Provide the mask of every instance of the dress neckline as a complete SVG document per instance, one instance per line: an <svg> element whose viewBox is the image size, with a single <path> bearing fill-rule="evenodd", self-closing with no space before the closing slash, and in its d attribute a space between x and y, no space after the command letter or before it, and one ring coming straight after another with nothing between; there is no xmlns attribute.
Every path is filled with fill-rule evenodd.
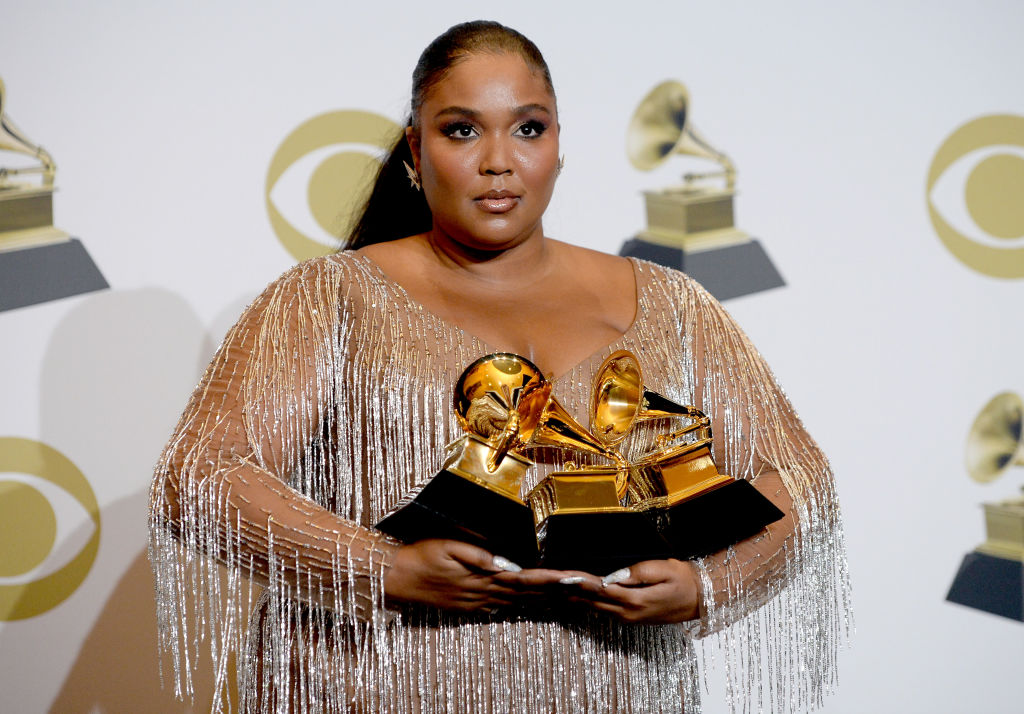
<svg viewBox="0 0 1024 714"><path fill-rule="evenodd" d="M486 354L504 351L496 348L486 341L452 321L431 310L410 295L405 287L390 277L377 262L365 254L352 251L351 255L363 264L371 276L387 286L397 293L416 311L429 317L436 322L446 326L483 347ZM640 267L634 257L627 257L631 265L634 280L636 304L632 321L623 332L610 342L596 349L558 375L545 377L552 383L563 381L583 366L590 364L596 356L611 352L626 339L634 333L643 316L643 293L647 289L649 281L641 280Z"/></svg>

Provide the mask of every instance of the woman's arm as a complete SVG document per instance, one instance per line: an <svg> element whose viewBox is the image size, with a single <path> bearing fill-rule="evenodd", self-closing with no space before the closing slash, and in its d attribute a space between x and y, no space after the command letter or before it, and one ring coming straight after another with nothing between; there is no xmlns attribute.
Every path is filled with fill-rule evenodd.
<svg viewBox="0 0 1024 714"><path fill-rule="evenodd" d="M827 459L808 432L761 354L722 306L694 282L686 280L681 288L684 336L691 333L700 404L713 419L717 463L721 472L750 481L782 510L784 518L766 527L763 531L721 552L694 561L701 582L700 619L693 632L700 636L723 630L774 600L778 618L789 619L795 638L818 638L822 647L835 646L839 627L849 608L849 586L839 506L833 475Z"/></svg>
<svg viewBox="0 0 1024 714"><path fill-rule="evenodd" d="M231 329L196 389L156 469L151 494L150 523L154 566L170 579L187 580L199 577L191 553L210 557L239 570L257 582L280 589L305 600L335 604L353 616L366 617L381 600L380 582L399 545L384 535L340 517L287 483L304 473L309 493L327 492L328 484L309 482L313 446L321 437L322 421L332 402L332 364L346 325L337 305L342 272L324 260L294 268L264 291Z"/></svg>
<svg viewBox="0 0 1024 714"><path fill-rule="evenodd" d="M300 265L268 288L247 310L227 336L195 392L157 468L151 496L151 526L154 560L170 588L204 575L185 572L195 553L239 569L251 580L278 589L292 597L324 605L356 619L366 619L388 602L417 602L459 610L490 609L531 592L517 583L497 583L492 576L505 572L485 550L454 541L435 541L407 546L320 505L339 500L334 482L349 465L331 462L332 455L317 445L333 436L324 426L333 419L334 367L351 326L351 312L360 309L358 302L338 307L339 295L358 301L348 290L343 268L326 260ZM339 510L355 517L358 504L343 504ZM202 582L194 588L202 598Z"/></svg>

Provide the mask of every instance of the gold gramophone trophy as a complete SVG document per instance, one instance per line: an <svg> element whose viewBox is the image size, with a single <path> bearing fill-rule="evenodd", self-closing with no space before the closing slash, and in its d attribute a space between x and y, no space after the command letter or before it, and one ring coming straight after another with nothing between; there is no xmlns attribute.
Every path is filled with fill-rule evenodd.
<svg viewBox="0 0 1024 714"><path fill-rule="evenodd" d="M947 596L947 600L1011 618L1024 621L1024 506L1024 496L992 503L984 503L986 540L965 556ZM984 406L976 418L968 434L966 454L966 465L969 477L976 482L987 484L997 480L1015 465L1024 465L1024 400L1009 391L997 395Z"/></svg>
<svg viewBox="0 0 1024 714"><path fill-rule="evenodd" d="M606 573L647 559L688 558L723 549L784 515L747 482L719 474L712 459L710 422L697 408L678 405L643 387L639 363L632 353L620 350L606 359L596 374L591 403L591 431L581 425L551 396L552 385L529 360L511 353L491 354L476 361L464 371L453 390L456 419L466 434L451 445L443 468L413 496L375 526L405 543L430 538L450 538L474 543L521 565ZM605 465L577 464L571 457L563 470L549 474L523 500L520 496L523 480L533 463L526 454L535 448L556 448L574 455L596 456L610 462ZM638 422L682 417L692 422L659 438L655 450L630 463L617 448Z"/></svg>
<svg viewBox="0 0 1024 714"><path fill-rule="evenodd" d="M48 151L31 141L16 126L7 113L5 85L0 78L0 152L10 152L30 156L37 163L26 166L0 166L0 311L106 288L108 285L81 243L53 225L53 199L56 164ZM25 181L22 177L39 177L39 181Z"/></svg>
<svg viewBox="0 0 1024 714"><path fill-rule="evenodd" d="M591 432L613 452L639 422L684 418L688 423L681 428L657 437L655 449L629 463L627 483L608 483L601 491L598 486L616 476L607 469L587 467L551 474L532 491L528 498L538 524L543 563L549 567L606 572L644 560L671 557L685 559L709 554L743 539L785 515L747 481L720 474L714 462L710 420L696 407L680 405L643 386L640 363L632 353L621 349L608 357L596 372L591 403Z"/></svg>
<svg viewBox="0 0 1024 714"><path fill-rule="evenodd" d="M711 420L696 407L680 405L653 391L644 387L640 365L634 354L620 350L609 357L598 374L592 409L594 432L607 440L620 439L639 422L659 420L685 420L683 427L657 436L655 449L632 461L629 494L631 507L650 516L669 545L674 557L685 559L709 554L756 533L765 526L782 518L784 514L747 481L720 474L714 460Z"/></svg>
<svg viewBox="0 0 1024 714"><path fill-rule="evenodd" d="M450 538L474 543L525 567L539 563L533 512L519 496L523 479L533 462L525 455L528 449L544 446L567 448L620 462L625 483L625 465L620 456L594 439L551 395L552 385L528 359L509 353L496 353L481 358L465 369L454 388L454 408L457 421L467 434L449 446L449 455L442 468L413 498L376 524L376 528L407 543L428 538Z"/></svg>
<svg viewBox="0 0 1024 714"><path fill-rule="evenodd" d="M618 445L625 439L634 422L625 423L620 417L627 387L618 373L628 352L619 350L604 361L595 374L591 403L591 433L594 439L615 455L616 465L612 467L587 465L581 466L570 461L564 470L550 474L528 494L527 501L534 513L542 562L546 567L568 570L580 570L604 574L646 560L673 557L673 549L661 534L658 524L643 512L626 503L635 491L633 468L618 451Z"/></svg>
<svg viewBox="0 0 1024 714"><path fill-rule="evenodd" d="M670 79L658 85L641 101L630 122L627 134L627 153L633 167L648 172L675 155L686 155L713 161L719 165L718 171L684 174L682 185L644 193L648 226L623 245L620 254L642 258L686 272L697 279L720 300L781 286L784 282L758 241L736 227L734 221L736 170L731 160L702 137L690 119L690 100L686 86Z"/></svg>

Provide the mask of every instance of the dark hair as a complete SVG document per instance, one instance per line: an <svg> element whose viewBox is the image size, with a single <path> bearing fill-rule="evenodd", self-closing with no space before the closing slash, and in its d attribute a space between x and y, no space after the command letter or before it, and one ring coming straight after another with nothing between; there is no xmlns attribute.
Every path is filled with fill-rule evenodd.
<svg viewBox="0 0 1024 714"><path fill-rule="evenodd" d="M540 73L552 95L554 91L549 69L541 53L534 43L517 31L492 21L472 21L453 26L430 43L420 56L412 76L411 113L406 125L419 130L419 112L430 89L442 80L454 66L474 53L500 53L517 54L534 70ZM393 240L428 231L432 226L432 215L423 194L412 189L404 163L413 164L412 154L403 131L399 136L380 168L359 219L343 244L343 249L356 249L366 245Z"/></svg>

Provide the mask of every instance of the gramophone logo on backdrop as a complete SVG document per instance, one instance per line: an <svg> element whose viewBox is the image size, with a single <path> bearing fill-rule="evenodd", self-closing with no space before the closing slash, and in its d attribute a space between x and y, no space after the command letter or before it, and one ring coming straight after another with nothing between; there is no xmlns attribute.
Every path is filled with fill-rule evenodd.
<svg viewBox="0 0 1024 714"><path fill-rule="evenodd" d="M0 166L0 311L22 307L102 289L109 287L81 242L53 226L53 200L56 165L51 155L39 145L32 142L13 122L6 112L4 83L0 78L0 151L31 157L31 164L18 166ZM17 180L13 177L39 175L40 182Z"/></svg>
<svg viewBox="0 0 1024 714"><path fill-rule="evenodd" d="M340 237L349 231L381 160L397 138L400 128L395 122L379 114L355 110L341 110L318 115L303 123L287 136L277 149L268 170L265 192L267 210L272 227L281 243L297 261L337 251Z"/></svg>
<svg viewBox="0 0 1024 714"><path fill-rule="evenodd" d="M947 600L1008 618L1024 621L1024 497L1019 493L1016 498L984 503L986 540L965 556L947 595ZM969 477L977 483L989 484L998 480L1015 466L1024 465L1024 400L1013 392L1003 392L992 398L980 411L970 429L967 440L966 465Z"/></svg>
<svg viewBox="0 0 1024 714"><path fill-rule="evenodd" d="M948 250L965 265L983 274L1000 278L1024 278L1024 117L1013 115L990 115L973 120L955 130L939 148L928 171L926 193L929 214L935 231Z"/></svg>
<svg viewBox="0 0 1024 714"><path fill-rule="evenodd" d="M690 100L686 86L671 79L655 87L641 102L630 122L627 139L627 153L633 166L644 171L651 170L676 153L711 160L720 165L721 171L685 174L682 185L644 193L648 227L623 245L620 254L642 258L686 272L697 280L717 298L723 300L785 285L783 279L758 241L734 226L735 166L725 154L712 147L696 130L690 118Z"/></svg>
<svg viewBox="0 0 1024 714"><path fill-rule="evenodd" d="M61 603L81 585L93 565L99 546L100 532L100 511L94 492L82 472L65 456L43 443L23 438L0 438L0 622L25 619L44 613Z"/></svg>

